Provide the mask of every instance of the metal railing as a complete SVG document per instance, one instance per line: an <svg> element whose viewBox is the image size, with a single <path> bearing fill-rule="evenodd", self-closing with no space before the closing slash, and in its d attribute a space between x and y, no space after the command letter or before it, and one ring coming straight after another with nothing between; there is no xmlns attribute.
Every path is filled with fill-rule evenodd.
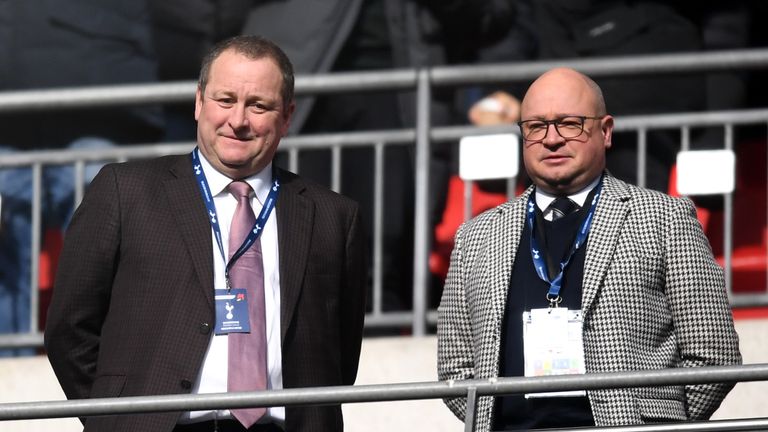
<svg viewBox="0 0 768 432"><path fill-rule="evenodd" d="M430 227L427 212L429 195L429 159L431 145L454 142L463 136L506 131L518 132L512 126L481 128L466 126L432 127L429 114L432 87L511 82L531 79L554 66L569 65L594 77L744 70L768 67L768 48L732 51L553 61L489 65L442 67L417 70L395 70L353 73L341 73L296 77L296 95L382 90L416 90L416 127L411 129L291 136L281 142L281 152L288 152L289 170L300 171L298 156L300 150L322 148L331 149L333 162L331 186L338 191L340 183L339 155L342 148L353 146L372 146L375 150L375 180L374 245L373 311L366 317L366 326L411 326L413 335L425 335L428 325L436 323L436 312L428 310ZM413 281L413 310L409 312L382 312L381 240L382 232L381 200L383 177L383 148L395 144L415 145L415 195ZM38 327L38 278L40 245L42 170L46 165L71 164L75 167L76 203L82 198L85 163L90 161L123 160L191 151L195 143L160 143L110 149L53 151L38 151L0 155L0 167L30 166L33 174L32 227L32 255L30 333L25 335L0 335L0 347L38 346L43 342ZM191 102L195 87L193 82L153 84L6 92L0 94L0 113L73 108L87 106L120 106L152 103ZM645 184L643 161L647 147L645 136L649 130L676 128L681 131L683 148L688 147L690 127L721 126L726 130L724 148L733 148L733 126L750 124L768 124L768 109L749 110L623 117L617 118L616 129L622 131L636 131L639 143L638 184ZM729 193L725 198L725 266L730 294L732 239L732 198ZM730 296L735 306L768 304L768 294Z"/></svg>
<svg viewBox="0 0 768 432"><path fill-rule="evenodd" d="M610 389L717 383L730 383L768 380L768 364L690 368L533 377L502 378L482 380L448 381L288 389L253 392L183 395L144 396L63 401L8 403L0 404L0 421L131 414L252 407L296 406L451 398L466 398L465 431L475 431L478 397L558 391ZM684 430L688 431L763 430L768 427L768 419L741 419L736 420L636 426L631 430L644 431Z"/></svg>

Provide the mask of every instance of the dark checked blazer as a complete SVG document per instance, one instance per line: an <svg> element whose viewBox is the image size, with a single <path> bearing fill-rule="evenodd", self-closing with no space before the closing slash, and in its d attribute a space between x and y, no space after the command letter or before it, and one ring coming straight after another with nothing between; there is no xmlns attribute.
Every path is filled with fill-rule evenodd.
<svg viewBox="0 0 768 432"><path fill-rule="evenodd" d="M691 201L632 186L606 174L586 248L582 301L585 360L587 373L740 364L741 358L725 289L723 272L714 259L708 242L700 227ZM526 202L534 188L530 188L520 197L488 211L463 225L458 231L438 316L438 375L441 380L484 379L498 376L502 323L511 273L524 224ZM733 385L719 384L589 391L588 396L597 425L635 424L660 421L708 419ZM494 405L491 396L479 399L477 415L479 432L490 428ZM466 399L452 399L445 402L460 419L464 417Z"/></svg>
<svg viewBox="0 0 768 432"><path fill-rule="evenodd" d="M214 326L213 246L209 221L192 169L189 154L145 161L106 165L91 184L66 233L44 337L49 359L68 399L188 393L199 372ZM366 269L357 203L284 171L277 170L282 186L276 207L280 261L282 364L283 380L285 388L354 384L357 371L364 317ZM179 412L90 418L85 421L85 431L172 431ZM287 431L337 431L343 429L340 406L285 409Z"/></svg>

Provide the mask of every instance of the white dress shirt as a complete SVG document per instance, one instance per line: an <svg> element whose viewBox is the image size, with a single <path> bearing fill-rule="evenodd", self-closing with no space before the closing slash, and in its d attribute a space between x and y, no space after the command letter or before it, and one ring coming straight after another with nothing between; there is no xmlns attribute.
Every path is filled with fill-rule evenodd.
<svg viewBox="0 0 768 432"><path fill-rule="evenodd" d="M268 389L283 389L280 321L280 295L277 223L274 208L260 237L263 257L267 342ZM192 394L215 393L227 393L228 335L213 335L207 351L199 374L192 389ZM233 180L219 172L200 154L200 159L210 190L213 195L221 232L223 248L228 260L229 231L232 218L238 201L229 192L227 187ZM251 205L257 218L267 197L272 183L272 163L255 175L244 179L256 193L251 199ZM225 277L225 259L221 254L212 228L211 230L214 263L214 278L215 290L226 290ZM231 419L230 410L189 411L182 414L178 423L191 423L215 419ZM285 418L285 407L268 408L266 416L258 423L271 422L283 425Z"/></svg>
<svg viewBox="0 0 768 432"><path fill-rule="evenodd" d="M536 204L543 213L544 220L552 221L552 209L548 209L549 205L558 197L544 191L537 187L535 190L535 196ZM592 190L598 183L603 176L599 176L587 186L581 190L568 196L570 199L581 207L583 207L587 197Z"/></svg>

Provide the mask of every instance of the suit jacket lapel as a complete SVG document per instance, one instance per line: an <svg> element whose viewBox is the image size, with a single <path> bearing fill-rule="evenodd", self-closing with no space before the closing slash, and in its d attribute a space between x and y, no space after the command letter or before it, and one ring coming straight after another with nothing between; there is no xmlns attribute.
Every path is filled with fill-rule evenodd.
<svg viewBox="0 0 768 432"><path fill-rule="evenodd" d="M301 195L305 187L299 178L285 171L277 169L277 175L281 184L280 194L277 201L276 209L278 229L281 307L281 340L283 340L292 318L302 287L310 249L310 242L314 221L314 206L311 200Z"/></svg>
<svg viewBox="0 0 768 432"><path fill-rule="evenodd" d="M609 267L629 209L627 202L630 198L627 188L615 178L606 173L603 182L603 189L597 207L587 243L582 290L582 314L587 315L591 306L601 287Z"/></svg>
<svg viewBox="0 0 768 432"><path fill-rule="evenodd" d="M164 187L168 196L168 203L175 218L183 241L190 256L205 296L212 311L214 311L213 298L213 286L214 282L211 230L210 224L206 216L207 212L194 176L189 155L178 156L178 161L170 170L173 177L164 182Z"/></svg>

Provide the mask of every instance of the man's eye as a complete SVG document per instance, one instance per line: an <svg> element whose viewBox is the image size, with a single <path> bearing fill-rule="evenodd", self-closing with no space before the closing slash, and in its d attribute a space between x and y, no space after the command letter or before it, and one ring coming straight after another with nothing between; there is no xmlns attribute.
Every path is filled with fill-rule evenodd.
<svg viewBox="0 0 768 432"><path fill-rule="evenodd" d="M563 119L559 121L558 122L558 126L562 127L571 128L579 128L581 127L581 123L579 119Z"/></svg>
<svg viewBox="0 0 768 432"><path fill-rule="evenodd" d="M534 123L529 123L528 126L530 130L538 130L545 129L547 125L543 122L532 122Z"/></svg>

